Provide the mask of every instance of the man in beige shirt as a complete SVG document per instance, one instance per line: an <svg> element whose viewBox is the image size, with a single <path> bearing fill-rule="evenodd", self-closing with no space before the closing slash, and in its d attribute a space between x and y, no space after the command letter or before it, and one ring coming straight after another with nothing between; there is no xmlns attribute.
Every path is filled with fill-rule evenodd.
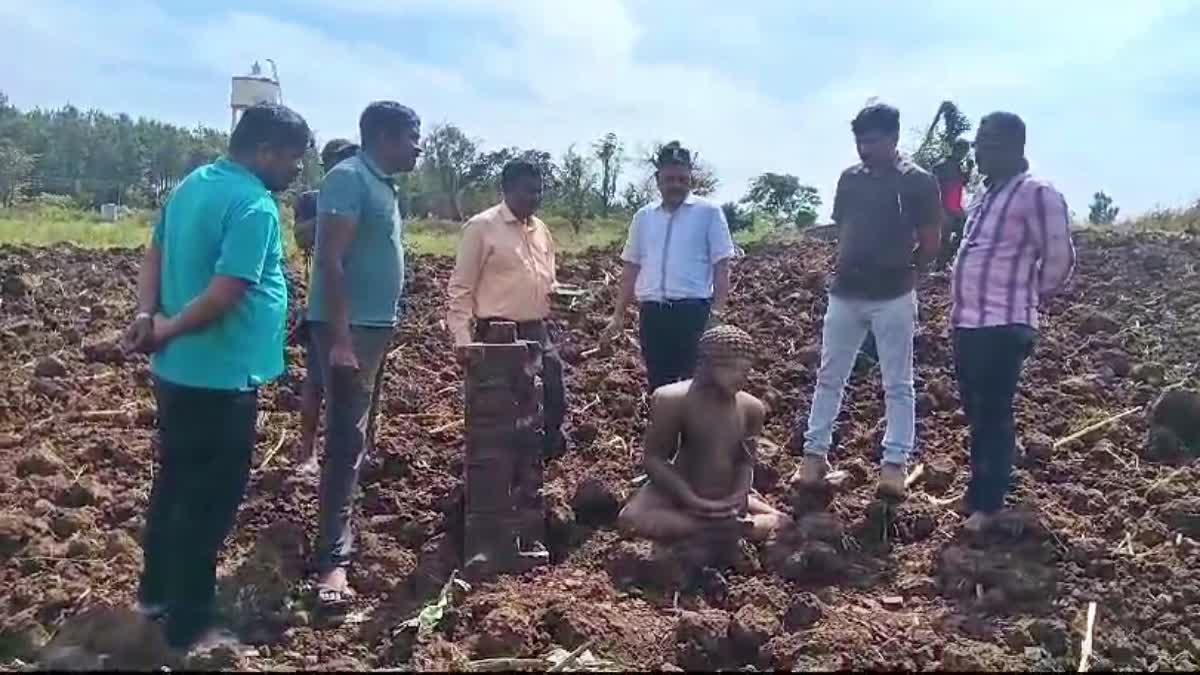
<svg viewBox="0 0 1200 675"><path fill-rule="evenodd" d="M542 345L545 441L546 457L555 457L565 452L565 441L561 429L566 407L562 364L547 320L551 306L550 298L556 279L554 242L546 225L534 215L542 200L543 183L539 167L526 161L514 160L503 168L501 179L503 202L473 217L465 224L454 270L449 281L447 323L458 350L474 340L481 340L491 322L506 321L517 323L519 338Z"/></svg>

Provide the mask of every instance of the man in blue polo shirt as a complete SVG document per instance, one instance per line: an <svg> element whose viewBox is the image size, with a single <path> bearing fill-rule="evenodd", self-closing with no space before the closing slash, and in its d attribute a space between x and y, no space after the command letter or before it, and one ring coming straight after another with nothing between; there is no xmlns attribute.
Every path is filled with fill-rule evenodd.
<svg viewBox="0 0 1200 675"><path fill-rule="evenodd" d="M228 156L196 169L179 184L164 207L138 277L138 312L124 339L126 350L151 353L157 400L160 464L154 478L144 536L144 567L139 590L140 607L149 615L166 614L167 644L181 650L200 641L226 637L212 629L216 560L243 497L256 438L257 389L283 373L287 293L284 274L279 215L272 191L284 190L300 172L302 157L313 141L307 124L296 112L279 105L257 105L246 110L231 136Z"/></svg>
<svg viewBox="0 0 1200 675"><path fill-rule="evenodd" d="M317 593L323 608L340 608L353 595L345 572L353 549L352 516L353 494L364 457L371 447L383 365L399 314L404 274L401 221L393 175L413 170L420 152L420 120L414 111L393 101L370 103L360 117L361 152L340 163L325 176L318 197L316 255L309 306L314 353L326 387L326 443L319 488L319 530L316 553L319 571Z"/></svg>

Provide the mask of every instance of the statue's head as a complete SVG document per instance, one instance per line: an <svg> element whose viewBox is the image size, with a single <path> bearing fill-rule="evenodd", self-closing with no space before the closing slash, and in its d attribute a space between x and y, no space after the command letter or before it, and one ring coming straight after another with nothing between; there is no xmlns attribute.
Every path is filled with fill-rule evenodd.
<svg viewBox="0 0 1200 675"><path fill-rule="evenodd" d="M717 386L721 389L731 394L741 390L745 386L754 356L754 342L749 334L735 326L724 325L711 328L704 333L699 341L698 354L697 376Z"/></svg>

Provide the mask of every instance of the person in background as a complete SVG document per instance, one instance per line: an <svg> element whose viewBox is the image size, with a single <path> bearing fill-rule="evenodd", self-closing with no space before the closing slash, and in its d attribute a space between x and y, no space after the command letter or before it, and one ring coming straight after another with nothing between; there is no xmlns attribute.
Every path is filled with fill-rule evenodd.
<svg viewBox="0 0 1200 675"><path fill-rule="evenodd" d="M361 151L329 170L319 192L316 249L308 317L312 324L313 348L326 392L326 444L320 473L317 596L323 609L340 609L355 595L346 577L353 546L352 515L354 493L363 461L371 446L384 362L398 320L404 277L401 217L393 175L414 170L420 151L420 120L414 111L396 102L382 101L369 104L360 117Z"/></svg>
<svg viewBox="0 0 1200 675"><path fill-rule="evenodd" d="M941 248L935 267L939 271L943 270L953 258L961 238L966 217L963 205L963 198L966 187L971 181L973 170L972 163L968 156L971 145L969 140L959 138L952 143L951 155L945 160L934 167L933 172L938 181L944 213Z"/></svg>
<svg viewBox="0 0 1200 675"><path fill-rule="evenodd" d="M1070 231L1070 212L1063 196L1050 182L1030 174L1025 156L1026 127L1020 116L998 111L983 118L978 130L975 147L979 170L985 177L985 190L971 203L963 244L953 266L951 283L954 354L961 398L970 428L970 479L965 496L965 509L971 514L964 525L971 531L983 530L1002 507L1009 487L1016 438L1012 407L1023 363L1032 351L1037 332L1039 301L1060 291L1070 279L1076 259Z"/></svg>
<svg viewBox="0 0 1200 675"><path fill-rule="evenodd" d="M917 314L916 281L934 260L940 243L941 207L937 185L932 176L898 153L899 111L882 103L863 108L851 124L861 162L845 171L839 180L831 216L839 228L837 263L824 319L820 365L805 433L803 462L794 479L806 485L822 484L829 467L827 456L831 448L833 427L841 409L845 387L868 330L874 337L883 379L887 420L879 485L880 494L898 499L904 495L907 461L915 446L915 412L913 342Z"/></svg>
<svg viewBox="0 0 1200 675"><path fill-rule="evenodd" d="M550 296L556 285L555 246L549 229L535 214L542 201L543 179L538 166L523 160L513 160L503 168L501 178L502 202L470 219L464 226L455 267L448 284L447 324L458 350L473 341L482 341L492 323L504 321L516 323L519 338L540 344L542 348L542 374L544 401L545 457L557 457L565 451L565 441L561 428L566 413L566 401L562 365L548 320L551 308Z"/></svg>
<svg viewBox="0 0 1200 675"><path fill-rule="evenodd" d="M692 193L692 154L675 141L663 146L656 158L656 179L662 200L639 209L632 220L622 256L623 266L621 285L611 319L601 335L605 342L623 332L627 306L635 296L639 304L639 338L650 391L691 377L696 363L698 341L712 318L722 314L730 291L730 263L736 249L722 208Z"/></svg>
<svg viewBox="0 0 1200 675"><path fill-rule="evenodd" d="M232 526L245 489L256 439L258 389L283 373L287 299L280 218L273 192L285 190L300 173L302 158L312 143L310 129L302 117L284 106L261 104L246 109L231 135L228 155L189 174L172 193L157 224L139 272L137 314L123 341L126 350L150 353L157 402L159 466L154 475L143 541L144 565L138 593L140 609L149 616L166 616L166 640L173 649L184 649L198 642L232 639L215 626L213 606L217 556Z"/></svg>
<svg viewBox="0 0 1200 675"><path fill-rule="evenodd" d="M307 320L301 320L299 340L306 347L306 374L302 389L301 418L301 434L297 449L296 459L300 462L299 471L306 473L315 473L319 468L315 442L319 423L319 418L323 397L323 384ZM297 244L304 255L306 275L311 279L311 255L315 244L318 190L309 190L298 195L294 207L295 228L294 233ZM334 139L326 143L321 153L322 170L326 173L342 161L354 156L358 151L358 146L346 139Z"/></svg>

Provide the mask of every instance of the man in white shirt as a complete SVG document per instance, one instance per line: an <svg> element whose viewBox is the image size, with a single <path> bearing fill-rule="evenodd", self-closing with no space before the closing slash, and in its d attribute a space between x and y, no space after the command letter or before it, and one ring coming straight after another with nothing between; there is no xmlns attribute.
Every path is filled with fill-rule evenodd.
<svg viewBox="0 0 1200 675"><path fill-rule="evenodd" d="M602 336L607 340L624 330L626 307L635 296L640 309L639 338L651 393L660 386L690 378L695 367L698 342L712 315L720 315L727 300L730 286L729 263L736 253L727 222L720 207L691 193L692 181L691 153L676 141L663 146L656 158L656 178L662 200L643 207L634 215L622 255L623 276L613 315Z"/></svg>

